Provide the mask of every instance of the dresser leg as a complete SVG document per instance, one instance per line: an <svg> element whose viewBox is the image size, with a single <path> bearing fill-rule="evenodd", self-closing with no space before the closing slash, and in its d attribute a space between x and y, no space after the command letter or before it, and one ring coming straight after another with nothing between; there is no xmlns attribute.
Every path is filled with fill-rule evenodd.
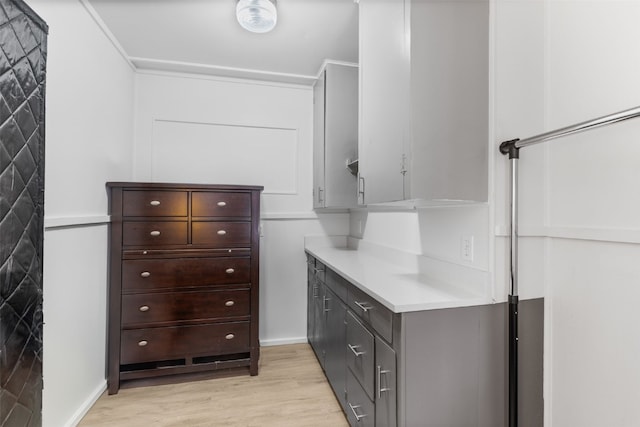
<svg viewBox="0 0 640 427"><path fill-rule="evenodd" d="M258 375L258 366L260 350L258 348L251 351L251 355L250 358L251 358L249 370L251 376L255 376Z"/></svg>

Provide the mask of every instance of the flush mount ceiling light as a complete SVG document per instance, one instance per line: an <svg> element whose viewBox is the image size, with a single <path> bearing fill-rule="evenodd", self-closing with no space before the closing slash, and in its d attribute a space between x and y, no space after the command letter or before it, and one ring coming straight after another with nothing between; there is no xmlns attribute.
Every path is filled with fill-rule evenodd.
<svg viewBox="0 0 640 427"><path fill-rule="evenodd" d="M238 0L236 8L236 13L237 19L241 26L250 32L259 33L265 33L271 31L275 26L277 21L276 0Z"/></svg>

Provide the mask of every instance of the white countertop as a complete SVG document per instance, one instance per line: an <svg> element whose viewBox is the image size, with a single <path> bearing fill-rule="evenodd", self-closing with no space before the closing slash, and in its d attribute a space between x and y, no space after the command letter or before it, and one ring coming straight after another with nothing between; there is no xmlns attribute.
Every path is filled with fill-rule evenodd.
<svg viewBox="0 0 640 427"><path fill-rule="evenodd" d="M488 273L440 261L427 259L417 254L407 254L394 250L360 242L355 243L344 236L330 238L305 238L305 250L357 287L364 291L391 310L396 313L489 304L493 301L486 295Z"/></svg>

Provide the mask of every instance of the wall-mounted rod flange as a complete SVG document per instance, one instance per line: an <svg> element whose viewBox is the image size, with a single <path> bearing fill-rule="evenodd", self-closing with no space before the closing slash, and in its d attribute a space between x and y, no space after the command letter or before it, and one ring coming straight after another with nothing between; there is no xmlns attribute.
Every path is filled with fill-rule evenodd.
<svg viewBox="0 0 640 427"><path fill-rule="evenodd" d="M519 158L519 149L515 144L521 139L517 138L516 139L505 141L500 144L499 148L500 152L504 155L508 154L510 159Z"/></svg>

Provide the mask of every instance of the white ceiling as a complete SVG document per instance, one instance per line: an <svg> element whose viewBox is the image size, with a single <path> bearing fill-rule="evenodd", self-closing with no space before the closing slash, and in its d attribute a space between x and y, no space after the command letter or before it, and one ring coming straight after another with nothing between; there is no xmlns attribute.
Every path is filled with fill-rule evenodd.
<svg viewBox="0 0 640 427"><path fill-rule="evenodd" d="M354 63L358 62L358 37L357 4L352 0L277 0L278 22L275 30L264 34L255 34L242 29L235 18L236 0L84 0L98 15L137 68L202 73L216 75L308 84L312 82L325 60Z"/></svg>

